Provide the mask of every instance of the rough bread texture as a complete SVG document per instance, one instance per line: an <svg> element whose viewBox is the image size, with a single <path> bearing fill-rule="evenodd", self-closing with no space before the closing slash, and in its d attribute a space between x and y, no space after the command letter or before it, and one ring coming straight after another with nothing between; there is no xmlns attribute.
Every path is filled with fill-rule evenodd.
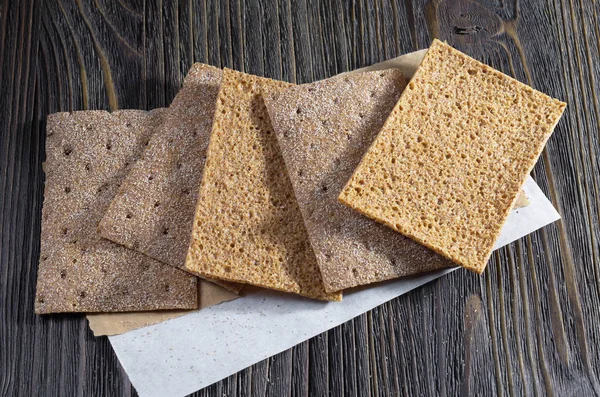
<svg viewBox="0 0 600 397"><path fill-rule="evenodd" d="M191 243L186 262L186 268L199 275L246 283L320 299L338 300L342 297L339 293L326 294L315 256L311 249L306 230L277 143L262 96L288 88L290 84L225 69L217 103L217 107L200 191Z"/></svg>
<svg viewBox="0 0 600 397"><path fill-rule="evenodd" d="M381 62L371 66L344 73L341 75L345 75L368 71L373 71L390 69L394 68L400 70L404 75L408 79L412 78L421 63L427 52L427 49L424 49ZM522 189L513 209L516 209L528 206L530 203Z"/></svg>
<svg viewBox="0 0 600 397"><path fill-rule="evenodd" d="M295 87L265 99L269 113L303 217L327 290L334 291L402 276L410 275L452 266L451 262L423 246L339 203L337 197L389 115L406 85L406 81L397 69L382 71L351 74Z"/></svg>
<svg viewBox="0 0 600 397"><path fill-rule="evenodd" d="M35 306L36 313L137 311L164 309L192 309L197 307L197 278L191 275L100 237L96 231L97 225L115 194L129 167L143 151L145 141L162 119L163 111L144 112L132 110L110 113L103 111L89 111L51 114L47 121L46 156L46 179L42 217L41 250Z"/></svg>
<svg viewBox="0 0 600 397"><path fill-rule="evenodd" d="M223 70L196 62L191 68L182 87L164 116L164 120L149 140L141 159L133 166L99 225L99 233L104 237L170 265L183 268L191 234L196 203L210 134L217 96ZM211 280L235 292L239 292L242 285Z"/></svg>
<svg viewBox="0 0 600 397"><path fill-rule="evenodd" d="M471 58L435 39L422 63L379 134L339 197L341 202L427 246L466 268L481 273L485 268L494 244L523 184L565 108L565 104L533 89Z"/></svg>

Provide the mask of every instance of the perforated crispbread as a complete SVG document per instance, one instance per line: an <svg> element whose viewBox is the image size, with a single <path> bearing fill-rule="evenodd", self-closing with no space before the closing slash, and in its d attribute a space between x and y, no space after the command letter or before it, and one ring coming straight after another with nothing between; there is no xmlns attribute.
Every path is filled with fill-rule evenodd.
<svg viewBox="0 0 600 397"><path fill-rule="evenodd" d="M382 130L339 196L340 201L357 210L424 244L462 266L479 273L484 270L495 241L524 181L532 168L565 108L566 104L551 98L469 57L439 41L435 40Z"/></svg>
<svg viewBox="0 0 600 397"><path fill-rule="evenodd" d="M104 239L96 233L97 224L116 192L129 167L141 153L145 141L162 118L163 111L144 112L132 110L110 113L103 111L89 111L53 114L47 118L46 161L46 179L42 217L41 250L35 306L36 313L133 311L167 309L192 309L197 307L196 277Z"/></svg>
<svg viewBox="0 0 600 397"><path fill-rule="evenodd" d="M310 247L309 241L285 166L261 95L279 91L291 86L290 84L225 69L219 95L197 208L192 239L186 262L186 269L200 275L252 284L320 299L340 300L340 293L326 294L315 256Z"/></svg>
<svg viewBox="0 0 600 397"><path fill-rule="evenodd" d="M357 73L294 87L265 99L266 104L293 187L322 273L326 289L332 291L451 266L451 262L423 246L339 203L337 196L377 134L399 98L406 84L401 72L394 70Z"/></svg>
<svg viewBox="0 0 600 397"><path fill-rule="evenodd" d="M149 140L141 159L133 166L99 225L99 231L102 236L172 266L184 268L204 161L210 135L216 100L223 70L196 62L191 68L181 89L166 112L163 121ZM240 284L210 280L237 293L242 288Z"/></svg>

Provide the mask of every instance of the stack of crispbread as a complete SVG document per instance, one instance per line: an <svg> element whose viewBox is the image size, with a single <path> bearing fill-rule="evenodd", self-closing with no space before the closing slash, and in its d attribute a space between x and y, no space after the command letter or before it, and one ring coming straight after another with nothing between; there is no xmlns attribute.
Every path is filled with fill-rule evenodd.
<svg viewBox="0 0 600 397"><path fill-rule="evenodd" d="M450 266L449 262L425 247L362 215L338 203L337 197L393 108L406 84L402 74L395 70L351 74L296 87L266 98L267 104L277 137L323 277L327 291L336 291L356 286Z"/></svg>
<svg viewBox="0 0 600 397"><path fill-rule="evenodd" d="M344 289L459 264L482 273L503 223L516 202L524 182L566 106L436 40L409 83L397 69L347 74L301 86L195 63L169 109L150 112L137 111L61 113L48 117L46 180L36 312L111 312L198 308L198 276L239 293L244 283L322 300L340 300Z"/></svg>
<svg viewBox="0 0 600 397"><path fill-rule="evenodd" d="M225 69L217 103L211 139L198 202L193 233L185 269L203 276L250 284L298 294L318 299L339 300L342 296L334 291L327 293L296 201L262 96L286 90L290 84Z"/></svg>

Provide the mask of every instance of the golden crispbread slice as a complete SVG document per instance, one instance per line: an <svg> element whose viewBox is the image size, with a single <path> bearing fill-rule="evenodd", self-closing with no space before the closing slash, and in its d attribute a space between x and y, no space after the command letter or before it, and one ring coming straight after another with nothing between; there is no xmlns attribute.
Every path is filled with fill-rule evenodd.
<svg viewBox="0 0 600 397"><path fill-rule="evenodd" d="M192 309L197 307L197 278L191 275L100 237L95 230L130 166L142 152L146 140L161 121L165 110L149 112L128 110L111 113L103 111L87 111L53 114L48 117L47 124L44 203L42 213L41 249L35 306L36 313L137 311L167 309Z"/></svg>
<svg viewBox="0 0 600 397"><path fill-rule="evenodd" d="M407 84L399 70L391 70L350 74L292 88L265 98L266 104L309 235L312 246L318 260L326 290L333 291L451 266L451 262L418 243L366 217L339 203L337 197L389 115Z"/></svg>
<svg viewBox="0 0 600 397"><path fill-rule="evenodd" d="M564 110L566 104L537 91L475 60L435 39L423 61L376 139L339 196L341 202L427 246L466 268L481 273L485 268L494 244L522 186Z"/></svg>
<svg viewBox="0 0 600 397"><path fill-rule="evenodd" d="M183 268L190 238L198 193L210 134L217 96L223 70L196 62L191 68L181 89L164 115L164 119L149 140L141 158L132 168L100 223L98 229L102 236L172 266ZM242 284L209 280L237 293L241 290Z"/></svg>
<svg viewBox="0 0 600 397"><path fill-rule="evenodd" d="M218 99L196 213L192 238L186 261L186 269L203 276L246 283L320 299L341 300L341 293L326 293L315 256L310 246L306 230L277 143L262 96L291 86L290 84L225 69Z"/></svg>

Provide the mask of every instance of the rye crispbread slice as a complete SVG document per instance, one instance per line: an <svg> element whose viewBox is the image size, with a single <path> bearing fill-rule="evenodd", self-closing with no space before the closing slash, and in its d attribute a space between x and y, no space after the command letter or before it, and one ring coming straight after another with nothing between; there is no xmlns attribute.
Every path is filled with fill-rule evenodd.
<svg viewBox="0 0 600 397"><path fill-rule="evenodd" d="M102 236L165 263L183 269L190 239L197 198L210 134L217 96L223 70L196 62L191 68L181 89L166 112L163 121L149 140L141 158L133 166L99 225L99 231ZM214 280L210 280L238 294L243 285Z"/></svg>
<svg viewBox="0 0 600 397"><path fill-rule="evenodd" d="M326 290L333 291L452 266L451 262L423 246L339 203L337 197L392 110L406 85L406 81L397 69L383 71L356 73L298 86L265 98L267 107L279 144L325 284Z"/></svg>
<svg viewBox="0 0 600 397"><path fill-rule="evenodd" d="M320 299L337 300L342 299L339 293L326 294L316 259L312 251L293 190L261 95L279 91L291 86L291 84L225 69L218 99L196 213L193 233L185 267L198 275L246 283Z"/></svg>
<svg viewBox="0 0 600 397"><path fill-rule="evenodd" d="M127 110L111 113L100 111L88 111L52 114L47 119L46 160L45 166L46 178L42 216L41 250L35 306L35 313L136 311L166 309L192 309L197 307L197 278L191 275L100 237L96 232L97 224L114 196L129 167L142 152L145 141L162 119L164 110L150 112Z"/></svg>
<svg viewBox="0 0 600 397"><path fill-rule="evenodd" d="M564 110L566 104L537 91L471 58L435 39L423 61L379 134L339 197L341 202L427 246L466 268L481 273L485 268L494 244L522 186Z"/></svg>

